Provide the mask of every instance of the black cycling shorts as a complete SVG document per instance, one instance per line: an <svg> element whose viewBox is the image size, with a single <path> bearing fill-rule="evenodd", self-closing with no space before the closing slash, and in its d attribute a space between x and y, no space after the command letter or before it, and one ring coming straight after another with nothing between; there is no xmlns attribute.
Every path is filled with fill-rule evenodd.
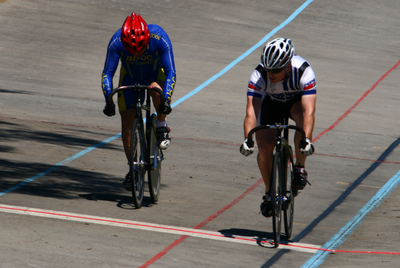
<svg viewBox="0 0 400 268"><path fill-rule="evenodd" d="M290 111L293 105L301 100L301 94L299 96L292 100L286 102L282 102L273 100L268 96L265 97L262 103L260 115L260 125L273 125L277 123L284 124L284 118L291 118Z"/></svg>

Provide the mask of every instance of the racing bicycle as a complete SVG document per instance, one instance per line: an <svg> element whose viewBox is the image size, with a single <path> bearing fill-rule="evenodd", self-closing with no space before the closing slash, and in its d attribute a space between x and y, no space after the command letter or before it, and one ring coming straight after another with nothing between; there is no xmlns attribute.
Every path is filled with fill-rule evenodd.
<svg viewBox="0 0 400 268"><path fill-rule="evenodd" d="M163 91L156 87L144 85L134 85L132 86L123 86L113 89L107 99L108 104L113 103L112 97L117 93L126 90L132 90L137 91L136 116L132 126L129 161L131 176L131 188L134 206L138 209L141 208L144 195L144 188L145 174L147 171L149 190L152 202L157 202L159 198L161 175L161 162L165 157L157 142L156 129L157 115L151 112L151 101L150 92L155 91L160 95L161 101L161 107L165 102ZM146 102L143 106L141 97L146 91ZM142 109L146 111L145 118L143 118ZM164 111L164 106L159 108Z"/></svg>
<svg viewBox="0 0 400 268"><path fill-rule="evenodd" d="M294 211L294 197L297 196L298 192L293 186L292 188L294 177L294 167L292 146L291 148L288 141L290 129L295 130L300 132L302 136L300 143L300 147L303 148L307 145L305 134L302 128L292 125L287 125L288 119L286 118L282 124L268 125L257 126L250 131L248 135L248 139L247 143L249 147L253 147L254 143L252 136L255 132L264 129L276 129L276 143L271 174L269 196L271 198L272 208L272 219L273 233L274 247L279 247L280 241L282 212L284 223L285 235L288 240L291 237L293 225Z"/></svg>

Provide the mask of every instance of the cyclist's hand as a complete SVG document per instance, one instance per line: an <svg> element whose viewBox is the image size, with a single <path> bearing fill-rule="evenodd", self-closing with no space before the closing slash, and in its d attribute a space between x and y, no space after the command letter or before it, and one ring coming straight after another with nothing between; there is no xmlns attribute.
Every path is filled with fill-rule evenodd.
<svg viewBox="0 0 400 268"><path fill-rule="evenodd" d="M164 110L161 110L160 108L162 108L162 104L159 105L159 106L160 113L163 114L167 114L167 115L171 113L172 110L170 105L167 100L166 102L165 100L164 106Z"/></svg>
<svg viewBox="0 0 400 268"><path fill-rule="evenodd" d="M304 155L309 156L313 154L315 150L314 146L311 142L310 139L306 138L305 143L306 141L306 146L305 144L304 148L300 148L301 153Z"/></svg>
<svg viewBox="0 0 400 268"><path fill-rule="evenodd" d="M115 104L113 103L109 104L111 105L106 104L103 110L103 113L108 116L114 116L115 114Z"/></svg>
<svg viewBox="0 0 400 268"><path fill-rule="evenodd" d="M242 145L240 147L240 151L244 156L248 156L252 154L254 150L254 142L251 143L253 144L247 144L248 140L246 139Z"/></svg>

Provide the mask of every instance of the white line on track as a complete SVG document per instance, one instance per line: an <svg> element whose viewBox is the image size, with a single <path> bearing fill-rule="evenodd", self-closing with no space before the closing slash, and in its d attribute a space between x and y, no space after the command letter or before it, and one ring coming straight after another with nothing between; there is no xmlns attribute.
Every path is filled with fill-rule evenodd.
<svg viewBox="0 0 400 268"><path fill-rule="evenodd" d="M130 228L140 230L158 232L183 236L188 236L236 243L268 247L272 248L273 246L270 240L256 237L232 235L224 235L219 232L204 230L172 226L164 225L142 222L111 218L64 212L16 206L0 204L0 212L24 215L29 216L41 217L80 222L97 224L117 227ZM309 253L316 253L321 246L316 245L291 242L287 244L280 244L279 249L287 249Z"/></svg>

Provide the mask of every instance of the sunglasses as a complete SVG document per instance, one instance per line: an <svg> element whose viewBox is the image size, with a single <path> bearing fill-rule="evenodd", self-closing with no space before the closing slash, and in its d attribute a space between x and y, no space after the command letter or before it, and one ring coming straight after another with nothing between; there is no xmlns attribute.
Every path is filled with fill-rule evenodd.
<svg viewBox="0 0 400 268"><path fill-rule="evenodd" d="M283 68L277 69L266 69L266 71L272 73L273 74L277 74L281 72L286 68L284 66Z"/></svg>

